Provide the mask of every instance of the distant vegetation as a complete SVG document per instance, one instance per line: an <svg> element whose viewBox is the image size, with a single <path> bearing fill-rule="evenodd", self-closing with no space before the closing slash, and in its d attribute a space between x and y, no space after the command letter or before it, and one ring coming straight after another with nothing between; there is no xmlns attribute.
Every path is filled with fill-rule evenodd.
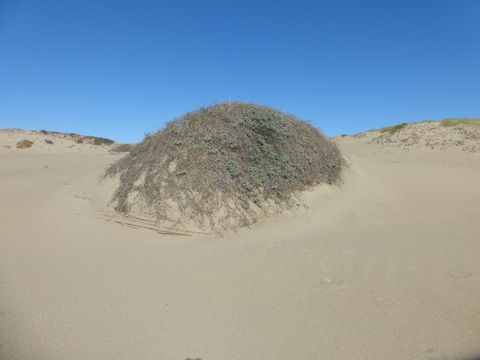
<svg viewBox="0 0 480 360"><path fill-rule="evenodd" d="M407 123L403 123L393 126L381 128L380 131L382 133L394 133L402 129L408 125Z"/></svg>
<svg viewBox="0 0 480 360"><path fill-rule="evenodd" d="M133 149L135 145L134 144L124 143L123 144L119 144L109 151L119 153L125 152L129 152Z"/></svg>
<svg viewBox="0 0 480 360"><path fill-rule="evenodd" d="M441 121L440 123L442 126L449 127L459 125L461 124L468 125L480 126L480 118L449 118Z"/></svg>
<svg viewBox="0 0 480 360"><path fill-rule="evenodd" d="M17 148L20 149L24 149L32 147L33 143L32 141L25 139L24 140L18 141L16 145Z"/></svg>
<svg viewBox="0 0 480 360"><path fill-rule="evenodd" d="M408 125L420 124L425 123L438 123L442 126L447 127L451 127L459 125L467 125L480 126L480 118L449 118L443 120L439 122L430 120L426 120L418 122L410 123L402 123L397 125L381 128L379 131L382 133L387 133L392 134L398 131L404 129Z"/></svg>
<svg viewBox="0 0 480 360"><path fill-rule="evenodd" d="M93 138L93 144L98 146L101 145L111 145L115 142L113 140L105 138L99 137L86 137L89 138Z"/></svg>
<svg viewBox="0 0 480 360"><path fill-rule="evenodd" d="M113 196L118 211L128 213L132 204L128 201L135 198L154 214L159 221L173 221L180 226L185 217L205 229L240 227L256 221L258 213L268 201L282 207L290 207L292 197L299 192L321 183L333 184L340 180L343 159L336 145L324 136L313 126L292 116L267 107L243 103L225 103L191 112L169 123L166 128L152 135L147 135L145 139L134 147L131 152L107 169L106 176L119 176L120 184Z"/></svg>
<svg viewBox="0 0 480 360"><path fill-rule="evenodd" d="M72 140L78 144L92 144L98 146L105 145L109 146L114 144L113 140L107 138L91 136L87 136L74 133L65 133L43 130L38 131L44 135L51 135L58 138L59 137L68 138Z"/></svg>

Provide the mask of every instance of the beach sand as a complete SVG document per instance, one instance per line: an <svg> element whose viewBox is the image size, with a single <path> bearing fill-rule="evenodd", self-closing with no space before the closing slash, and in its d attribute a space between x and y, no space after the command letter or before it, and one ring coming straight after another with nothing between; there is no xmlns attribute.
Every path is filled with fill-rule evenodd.
<svg viewBox="0 0 480 360"><path fill-rule="evenodd" d="M105 167L120 156L93 146L75 152L60 143L24 150L0 146L0 359L58 360L109 359L180 360L189 359L215 360L368 359L472 359L480 355L480 154L447 146L443 149L387 146L369 141L370 136L336 138L350 164L342 186L333 189L322 187L308 193L307 208L287 217L271 218L233 234L184 236L160 234L147 228L130 226L108 206L113 184L98 182ZM18 139L6 136L13 145Z"/></svg>

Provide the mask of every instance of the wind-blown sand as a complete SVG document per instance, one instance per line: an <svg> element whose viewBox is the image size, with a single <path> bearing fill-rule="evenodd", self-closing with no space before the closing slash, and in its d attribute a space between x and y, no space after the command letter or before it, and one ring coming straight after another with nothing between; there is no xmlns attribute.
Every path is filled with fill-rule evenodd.
<svg viewBox="0 0 480 360"><path fill-rule="evenodd" d="M309 208L294 216L267 220L239 233L222 236L177 236L160 234L145 228L133 228L108 220L112 213L107 204L111 188L97 182L105 167L119 157L102 150L76 153L0 148L0 359L44 360L107 359L183 360L189 358L206 360L285 359L470 359L480 355L480 153L451 150L385 147L362 138L347 137L337 139L351 164L345 175L345 185L335 190L319 189L308 195Z"/></svg>

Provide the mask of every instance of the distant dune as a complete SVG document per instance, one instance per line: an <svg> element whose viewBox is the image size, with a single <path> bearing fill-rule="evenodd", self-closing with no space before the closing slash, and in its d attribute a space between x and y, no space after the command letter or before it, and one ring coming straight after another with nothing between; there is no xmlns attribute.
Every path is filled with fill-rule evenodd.
<svg viewBox="0 0 480 360"><path fill-rule="evenodd" d="M31 152L51 152L55 153L76 152L105 152L110 150L116 146L115 141L108 139L99 137L82 135L71 133L64 133L42 130L0 129L0 151L15 150L19 150Z"/></svg>
<svg viewBox="0 0 480 360"><path fill-rule="evenodd" d="M155 222L118 216L109 203L115 184L98 181L104 170L119 157L108 152L114 145L95 145L95 138L84 137L81 144L74 135L16 130L0 130L0 359L65 359L220 360L361 359L378 360L473 359L480 354L480 158L478 128L461 122L448 127L437 123L420 123L334 138L349 162L342 186L321 186L304 194L306 207L292 214L268 218L248 228L221 236L194 234L179 236L162 233ZM33 141L32 147L16 149L18 141Z"/></svg>
<svg viewBox="0 0 480 360"><path fill-rule="evenodd" d="M425 149L434 150L459 150L469 152L480 152L480 119L447 119L441 122L433 122L433 121L409 124L406 123L354 135L354 138L358 138L369 143L374 143L390 147L400 148L404 150L421 150Z"/></svg>

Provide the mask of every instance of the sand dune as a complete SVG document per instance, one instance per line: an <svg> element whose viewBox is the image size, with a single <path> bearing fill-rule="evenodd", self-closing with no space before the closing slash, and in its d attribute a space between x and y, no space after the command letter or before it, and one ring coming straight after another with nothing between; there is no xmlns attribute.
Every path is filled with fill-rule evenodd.
<svg viewBox="0 0 480 360"><path fill-rule="evenodd" d="M0 148L0 359L13 359L195 359L209 360L240 359L465 359L480 355L480 152L459 151L454 145L435 150L425 146L398 147L377 143L369 136L337 138L350 163L342 188L319 188L307 195L308 208L288 217L270 219L235 234L220 236L176 236L160 234L146 227L122 225L127 220L114 216L108 204L112 186L97 181L106 166L119 157L105 150L74 153L59 145L54 152Z"/></svg>
<svg viewBox="0 0 480 360"><path fill-rule="evenodd" d="M460 123L455 126L444 126L439 122L428 121L419 123L407 124L402 124L381 130L375 130L361 133L353 136L354 138L361 139L365 142L373 144L379 144L385 147L393 147L408 151L413 150L453 150L469 152L480 152L480 119L470 119L470 125Z"/></svg>
<svg viewBox="0 0 480 360"><path fill-rule="evenodd" d="M33 152L36 153L59 153L98 152L108 152L115 144L112 140L90 136L86 136L72 133L68 134L43 130L39 131L35 130L9 129L0 129L0 151L15 151L20 150L29 153ZM31 146L27 148L17 149L19 142L26 140L31 141Z"/></svg>

